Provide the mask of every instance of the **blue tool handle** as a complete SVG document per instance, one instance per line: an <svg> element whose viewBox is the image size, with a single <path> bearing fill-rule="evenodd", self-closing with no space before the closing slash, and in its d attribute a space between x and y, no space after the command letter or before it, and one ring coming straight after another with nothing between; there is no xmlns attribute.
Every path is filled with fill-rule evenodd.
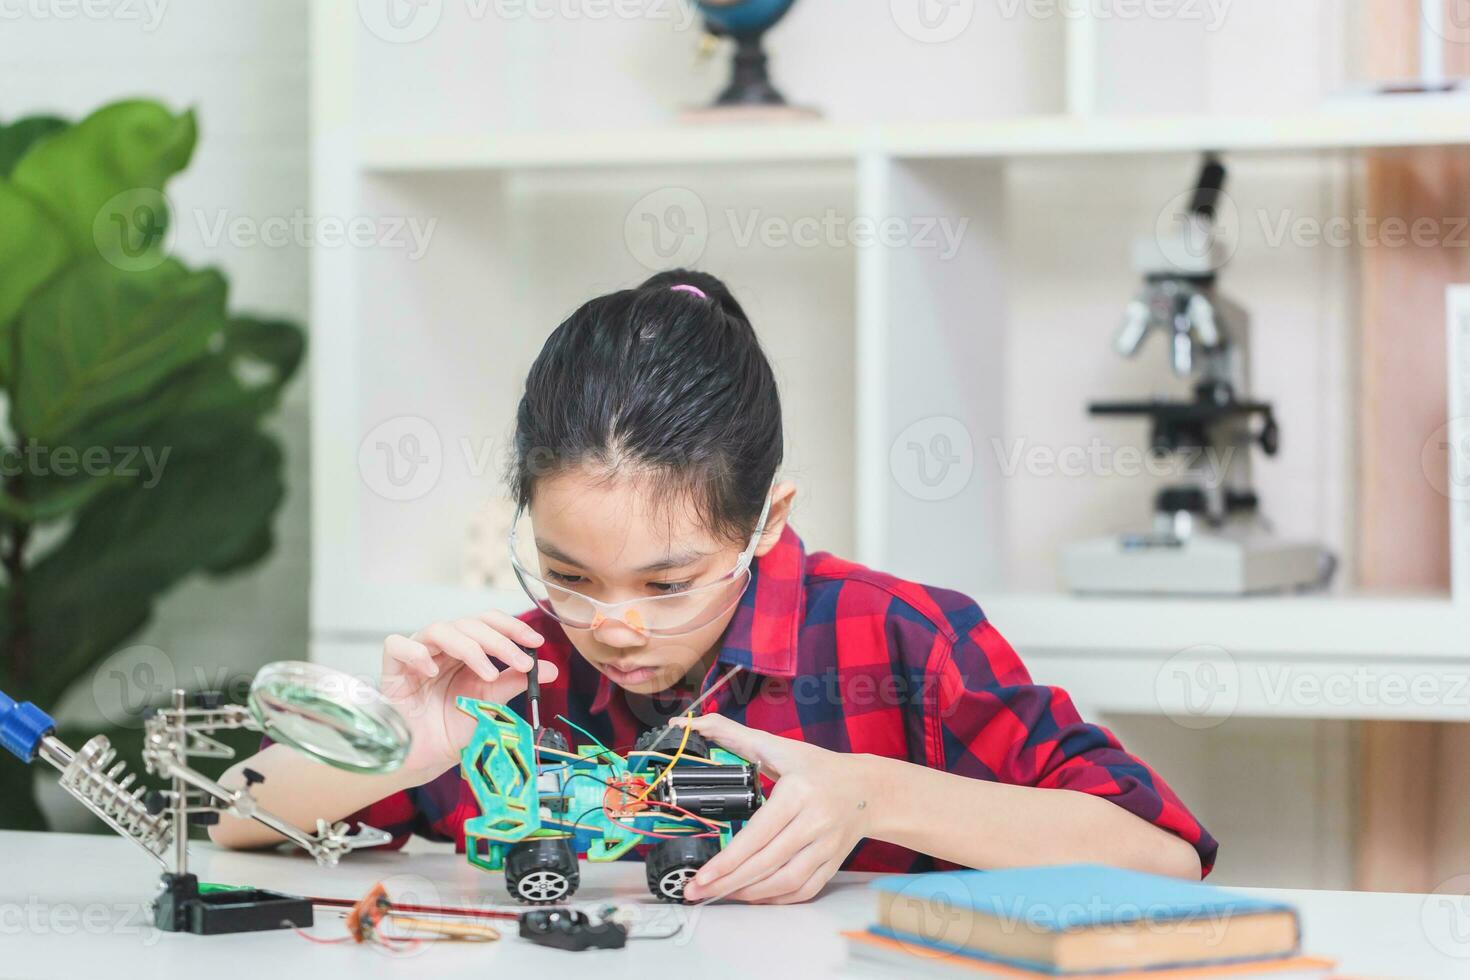
<svg viewBox="0 0 1470 980"><path fill-rule="evenodd" d="M18 703L0 690L0 746L27 763L33 761L38 747L44 737L54 732L56 726L52 718L29 702Z"/></svg>

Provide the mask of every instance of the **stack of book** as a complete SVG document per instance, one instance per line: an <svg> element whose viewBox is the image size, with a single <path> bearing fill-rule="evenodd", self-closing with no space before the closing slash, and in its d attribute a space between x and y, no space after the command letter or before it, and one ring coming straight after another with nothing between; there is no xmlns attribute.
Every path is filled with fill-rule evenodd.
<svg viewBox="0 0 1470 980"><path fill-rule="evenodd" d="M882 879L873 884L878 896L877 923L866 931L846 933L853 961L901 968L905 973L983 977L1103 977L1114 980L1133 975L1159 980L1189 977L1311 978L1329 977L1333 962L1301 955L1299 917L1292 907L1195 883L1095 865L1069 865L981 872L964 871Z"/></svg>

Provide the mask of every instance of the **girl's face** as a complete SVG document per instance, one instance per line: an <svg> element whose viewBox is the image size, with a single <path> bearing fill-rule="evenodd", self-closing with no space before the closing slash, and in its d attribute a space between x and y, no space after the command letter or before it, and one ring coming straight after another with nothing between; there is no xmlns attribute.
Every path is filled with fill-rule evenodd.
<svg viewBox="0 0 1470 980"><path fill-rule="evenodd" d="M638 477L608 479L605 474L582 468L540 478L529 511L542 578L549 582L608 603L667 594L717 581L734 569L746 541L728 541L705 528L691 508L672 503L658 507L649 504ZM642 695L663 691L690 675L697 684L712 661L716 646L738 605L695 632L671 637L650 636L614 619L587 630L563 626L571 642L588 662L620 687ZM755 552L760 557L773 546L781 534L794 490L790 484L777 485L764 532Z"/></svg>

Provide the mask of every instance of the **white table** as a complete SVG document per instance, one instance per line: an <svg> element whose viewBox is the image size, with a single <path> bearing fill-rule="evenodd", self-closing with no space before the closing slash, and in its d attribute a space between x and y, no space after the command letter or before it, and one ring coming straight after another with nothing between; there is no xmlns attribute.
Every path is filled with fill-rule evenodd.
<svg viewBox="0 0 1470 980"><path fill-rule="evenodd" d="M354 945L316 946L288 931L209 937L161 933L152 928L148 907L159 868L126 840L105 836L0 832L0 978L130 977L280 980L288 977L467 976L513 980L565 975L569 966L599 978L816 977L853 974L839 931L867 926L875 903L864 884L873 876L842 874L817 901L801 906L759 907L719 904L685 910L655 903L646 892L641 864L584 865L580 900L634 903L648 916L646 931L664 931L684 915L685 929L673 940L631 942L625 950L572 953L538 948L515 937L515 922L498 923L506 937L500 943L427 945L399 954ZM1470 899L1302 890L1247 890L1295 903L1303 913L1308 952L1338 958L1344 975L1385 977L1470 977ZM192 857L201 880L262 886L296 894L357 898L375 881L384 879L392 897L421 904L496 903L505 900L500 877L480 872L446 849L352 855L337 869L320 869L300 853L229 853L196 843ZM338 914L319 909L314 935L344 935Z"/></svg>

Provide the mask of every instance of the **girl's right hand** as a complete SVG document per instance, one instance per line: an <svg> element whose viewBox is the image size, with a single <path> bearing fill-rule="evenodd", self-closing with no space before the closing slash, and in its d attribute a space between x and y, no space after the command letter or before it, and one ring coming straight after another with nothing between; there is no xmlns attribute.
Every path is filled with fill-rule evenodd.
<svg viewBox="0 0 1470 980"><path fill-rule="evenodd" d="M526 623L506 613L493 610L476 616L433 624L409 637L394 634L385 640L380 689L407 721L414 741L403 768L430 780L458 763L460 751L472 735L476 722L458 709L455 698L464 695L503 704L525 690L533 659L517 646L540 647L545 639ZM539 680L545 685L558 677L557 665L539 659Z"/></svg>

